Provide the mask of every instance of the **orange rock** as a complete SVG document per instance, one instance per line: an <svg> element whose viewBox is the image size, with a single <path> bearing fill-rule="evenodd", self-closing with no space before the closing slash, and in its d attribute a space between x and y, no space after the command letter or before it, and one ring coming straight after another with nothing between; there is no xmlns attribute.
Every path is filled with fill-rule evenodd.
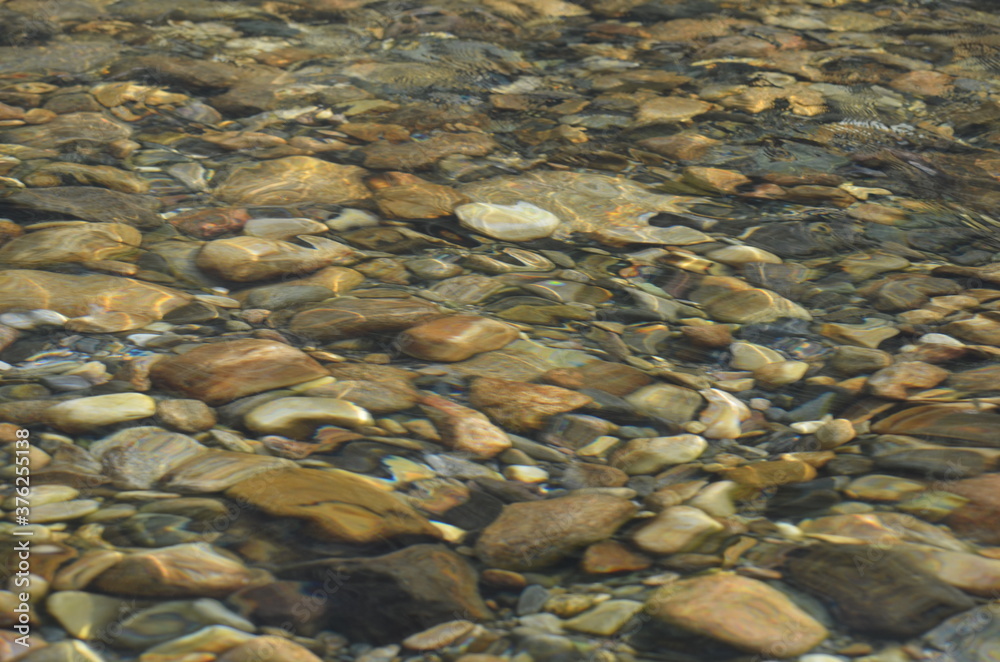
<svg viewBox="0 0 1000 662"><path fill-rule="evenodd" d="M789 460L755 462L738 467L726 469L721 472L725 479L730 480L747 487L762 488L811 480L816 476L816 469L804 462Z"/></svg>
<svg viewBox="0 0 1000 662"><path fill-rule="evenodd" d="M485 415L475 410L457 404L437 395L425 393L419 400L423 410L431 420L439 433L443 444L455 450L467 451L481 458L492 457L511 447L511 441L504 431L492 424Z"/></svg>
<svg viewBox="0 0 1000 662"><path fill-rule="evenodd" d="M543 385L484 377L475 380L472 384L469 395L471 404L485 413L501 425L514 431L527 431L543 428L549 417L557 414L572 411L593 401L589 396L577 392L555 386Z"/></svg>
<svg viewBox="0 0 1000 662"><path fill-rule="evenodd" d="M581 563L581 568L584 572L592 574L605 574L643 570L652 565L652 560L645 555L633 550L626 545L616 541L607 540L591 545L585 550Z"/></svg>
<svg viewBox="0 0 1000 662"><path fill-rule="evenodd" d="M946 96L955 88L952 84L953 77L947 74L928 70L914 70L898 76L889 82L889 86L901 92L906 92L920 96Z"/></svg>

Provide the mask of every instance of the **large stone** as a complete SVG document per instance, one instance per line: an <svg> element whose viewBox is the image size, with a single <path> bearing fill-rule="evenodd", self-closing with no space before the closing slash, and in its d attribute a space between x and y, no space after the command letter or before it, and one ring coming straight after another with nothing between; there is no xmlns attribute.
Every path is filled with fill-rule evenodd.
<svg viewBox="0 0 1000 662"><path fill-rule="evenodd" d="M647 612L657 619L692 632L719 640L739 649L771 658L789 658L809 652L827 638L828 632L822 625L798 607L782 593L760 581L729 573L724 573L683 579L657 590L646 604Z"/></svg>
<svg viewBox="0 0 1000 662"><path fill-rule="evenodd" d="M55 311L72 318L89 315L99 312L114 312L145 316L153 320L159 319L168 312L185 305L192 299L191 295L167 287L125 278L101 275L76 275L19 269L0 272L0 311L47 309Z"/></svg>
<svg viewBox="0 0 1000 662"><path fill-rule="evenodd" d="M102 463L102 473L110 478L114 486L120 489L150 489L165 475L193 458L206 452L207 448L192 438L182 434L166 431L156 426L128 428L92 444L89 449L90 453Z"/></svg>
<svg viewBox="0 0 1000 662"><path fill-rule="evenodd" d="M947 492L961 496L969 500L966 504L955 510L945 519L945 523L958 534L984 544L1000 545L1000 473L990 473L967 479L948 482L941 488Z"/></svg>
<svg viewBox="0 0 1000 662"><path fill-rule="evenodd" d="M237 167L213 193L216 198L231 204L284 206L306 203L336 204L369 198L373 195L361 180L366 171L358 166L341 165L306 156L292 156Z"/></svg>
<svg viewBox="0 0 1000 662"><path fill-rule="evenodd" d="M292 578L309 580L325 587L327 623L337 623L339 629L365 641L376 643L394 642L438 624L461 618L466 620L479 621L491 619L492 614L479 595L476 573L464 558L441 545L417 544L385 555L372 558L328 559L300 566L285 573Z"/></svg>
<svg viewBox="0 0 1000 662"><path fill-rule="evenodd" d="M435 305L419 299L365 299L343 298L324 306L303 311L294 316L290 323L290 330L294 333L320 341L329 341L366 335L399 332L425 321L442 315L442 311Z"/></svg>
<svg viewBox="0 0 1000 662"><path fill-rule="evenodd" d="M215 405L222 404L247 395L292 385L327 376L326 370L317 362L301 351L283 343L268 340L245 339L208 344L193 349L181 355L169 357L156 363L150 371L150 376L157 385Z"/></svg>
<svg viewBox="0 0 1000 662"><path fill-rule="evenodd" d="M73 433L87 432L109 425L147 418L154 415L156 411L156 402L149 396L139 393L120 393L80 398L62 402L47 409L44 416L47 423L63 431Z"/></svg>
<svg viewBox="0 0 1000 662"><path fill-rule="evenodd" d="M100 575L91 583L98 590L109 594L143 597L208 597L223 598L240 589L267 582L270 576L264 571L250 569L229 556L224 555L206 543L188 543L130 554Z"/></svg>
<svg viewBox="0 0 1000 662"><path fill-rule="evenodd" d="M293 468L262 473L230 487L225 493L228 497L257 508L275 517L288 517L306 520L312 533L321 539L356 544L372 543L405 535L438 537L437 530L425 519L398 497L381 489L363 477L343 471Z"/></svg>
<svg viewBox="0 0 1000 662"><path fill-rule="evenodd" d="M516 432L524 432L540 429L545 426L549 418L557 414L569 412L589 404L592 400L589 396L561 387L483 377L473 381L470 390L470 403L502 426Z"/></svg>
<svg viewBox="0 0 1000 662"><path fill-rule="evenodd" d="M787 563L788 576L796 585L830 602L834 607L840 622L853 629L885 637L911 637L927 631L949 616L971 608L974 604L968 596L919 568L903 555L884 545L819 544L795 551Z"/></svg>
<svg viewBox="0 0 1000 662"><path fill-rule="evenodd" d="M707 449L708 443L701 436L689 434L675 436L632 439L612 455L610 464L630 475L654 474L671 465L682 464L695 460Z"/></svg>
<svg viewBox="0 0 1000 662"><path fill-rule="evenodd" d="M513 326L493 319L470 315L457 315L437 319L422 323L408 329L399 335L396 343L402 351L413 357L429 361L455 362L464 360L478 353L500 349L517 338L519 333Z"/></svg>
<svg viewBox="0 0 1000 662"><path fill-rule="evenodd" d="M230 281L245 282L271 279L283 276L307 274L329 266L352 264L358 260L358 252L345 245L323 237L303 236L298 239L309 244L309 248L287 241L250 236L239 236L225 239L219 239L206 243L196 257L197 266L207 272Z"/></svg>
<svg viewBox="0 0 1000 662"><path fill-rule="evenodd" d="M572 494L568 496L546 500L516 503L505 506L499 518L484 530L476 545L477 556L488 565L509 570L529 570L541 568L554 564L581 547L608 539L617 529L634 515L636 508L630 501L619 497L602 494Z"/></svg>
<svg viewBox="0 0 1000 662"><path fill-rule="evenodd" d="M28 268L47 265L112 259L136 252L142 238L141 232L132 226L116 223L90 223L79 227L75 226L40 230L16 238L0 247L0 262L12 266Z"/></svg>

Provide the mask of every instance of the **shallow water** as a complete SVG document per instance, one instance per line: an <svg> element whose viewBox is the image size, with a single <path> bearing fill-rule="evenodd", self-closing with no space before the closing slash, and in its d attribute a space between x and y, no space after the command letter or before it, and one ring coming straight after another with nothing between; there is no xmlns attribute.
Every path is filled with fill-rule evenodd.
<svg viewBox="0 0 1000 662"><path fill-rule="evenodd" d="M720 0L228 1L0 0L0 402L6 591L0 591L0 660L373 661L777 660L986 662L1000 657L995 611L1000 584L1000 367L1000 182L1000 17L991 1Z"/></svg>

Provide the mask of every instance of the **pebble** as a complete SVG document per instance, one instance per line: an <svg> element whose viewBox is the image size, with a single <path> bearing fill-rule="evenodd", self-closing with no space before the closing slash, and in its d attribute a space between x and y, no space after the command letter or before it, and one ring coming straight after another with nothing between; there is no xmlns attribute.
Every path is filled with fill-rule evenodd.
<svg viewBox="0 0 1000 662"><path fill-rule="evenodd" d="M591 403L592 397L570 390L555 386L532 384L523 382L481 377L472 381L469 394L470 404L482 411L500 425L515 432L525 432L542 428L552 416L573 411Z"/></svg>
<svg viewBox="0 0 1000 662"><path fill-rule="evenodd" d="M424 394L418 399L422 409L432 421L443 443L454 450L465 451L481 458L488 458L499 454L511 447L512 442L503 430L492 424L485 415L473 409L459 405L444 398L431 394Z"/></svg>
<svg viewBox="0 0 1000 662"><path fill-rule="evenodd" d="M667 555L698 550L705 541L713 535L722 532L725 527L700 509L687 506L674 506L665 509L635 533L632 538L635 545L644 552L656 555Z"/></svg>
<svg viewBox="0 0 1000 662"><path fill-rule="evenodd" d="M741 435L741 423L750 418L751 412L747 406L733 396L717 389L706 389L698 392L708 402L708 406L703 410L698 420L706 426L701 433L704 437L711 439L735 439Z"/></svg>
<svg viewBox="0 0 1000 662"><path fill-rule="evenodd" d="M326 425L344 426L354 428L374 424L374 419L370 412L350 402L333 398L317 397L291 397L272 400L253 409L246 414L243 421L245 426L254 433L260 435L273 434L302 439L310 437L319 426Z"/></svg>
<svg viewBox="0 0 1000 662"><path fill-rule="evenodd" d="M213 428L217 421L214 411L201 401L192 399L169 399L159 401L156 406L156 417L166 426L182 432L191 433L204 431Z"/></svg>
<svg viewBox="0 0 1000 662"><path fill-rule="evenodd" d="M564 622L562 626L566 629L598 636L611 636L619 631L637 614L644 608L643 603L630 600L608 600L587 611Z"/></svg>
<svg viewBox="0 0 1000 662"><path fill-rule="evenodd" d="M630 475L648 475L655 474L669 466L691 462L699 457L708 447L708 443L699 435L686 434L668 437L642 438L630 440L612 455L611 465Z"/></svg>

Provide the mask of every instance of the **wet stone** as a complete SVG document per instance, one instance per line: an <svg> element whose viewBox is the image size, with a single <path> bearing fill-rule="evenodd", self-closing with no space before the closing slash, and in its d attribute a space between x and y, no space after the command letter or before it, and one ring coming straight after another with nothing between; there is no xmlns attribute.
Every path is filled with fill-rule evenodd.
<svg viewBox="0 0 1000 662"><path fill-rule="evenodd" d="M589 396L556 386L531 384L522 382L482 377L472 381L469 395L471 404L505 428L518 432L541 429L551 416L572 411L592 402Z"/></svg>
<svg viewBox="0 0 1000 662"><path fill-rule="evenodd" d="M477 556L489 566L513 570L525 570L541 568L554 564L578 548L607 539L635 513L635 506L625 499L599 494L581 494L540 501L507 505L499 518L483 531L476 545Z"/></svg>
<svg viewBox="0 0 1000 662"><path fill-rule="evenodd" d="M390 333L403 331L422 322L442 315L442 311L434 304L416 299L346 299L336 301L324 307L313 308L299 313L292 318L290 325L292 332L317 340L326 341L362 336L373 333Z"/></svg>
<svg viewBox="0 0 1000 662"><path fill-rule="evenodd" d="M109 425L146 418L156 414L156 402L149 396L138 393L123 393L98 396L94 396L72 400L53 405L45 411L45 420L54 427L63 431L76 433L87 432Z"/></svg>
<svg viewBox="0 0 1000 662"><path fill-rule="evenodd" d="M405 331L397 338L397 343L404 352L416 358L432 361L441 361L452 362L465 360L478 353L500 349L518 337L518 331L509 325L488 318L465 315L445 317L420 324Z"/></svg>
<svg viewBox="0 0 1000 662"><path fill-rule="evenodd" d="M361 181L365 171L357 166L343 166L307 156L292 156L252 165L245 165L237 168L212 192L215 197L230 204L277 205L291 205L309 202L320 202L333 204L370 198L372 193Z"/></svg>

